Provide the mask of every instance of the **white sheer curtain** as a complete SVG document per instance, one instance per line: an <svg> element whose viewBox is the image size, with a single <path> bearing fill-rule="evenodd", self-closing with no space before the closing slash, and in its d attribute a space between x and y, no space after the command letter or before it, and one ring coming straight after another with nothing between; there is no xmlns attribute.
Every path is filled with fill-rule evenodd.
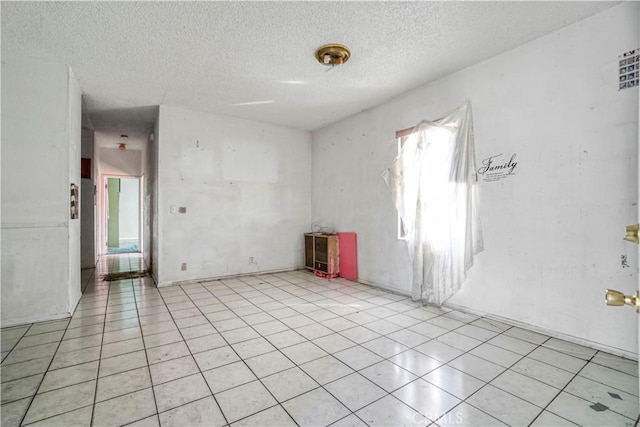
<svg viewBox="0 0 640 427"><path fill-rule="evenodd" d="M466 277L466 272L473 264L474 255L483 250L483 242L478 210L477 178L471 107L468 101L445 117L434 121L424 121L418 124L407 138L398 155L383 176L391 191L393 200L407 233L406 238L413 267L412 292L413 299L440 305L460 288Z"/></svg>

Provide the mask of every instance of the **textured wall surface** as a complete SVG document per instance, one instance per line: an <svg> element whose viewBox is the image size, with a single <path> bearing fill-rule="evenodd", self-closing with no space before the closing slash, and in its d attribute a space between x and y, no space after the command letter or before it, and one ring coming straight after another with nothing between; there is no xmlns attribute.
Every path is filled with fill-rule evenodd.
<svg viewBox="0 0 640 427"><path fill-rule="evenodd" d="M80 298L80 219L70 220L70 183L80 184L80 133L81 127L80 90L68 66L3 54L2 69L2 305L2 326L69 316Z"/></svg>
<svg viewBox="0 0 640 427"><path fill-rule="evenodd" d="M461 291L449 302L480 313L487 313L624 352L636 353L636 315L632 310L617 310L604 306L604 289L611 286L631 294L637 286L637 247L622 240L625 225L637 222L638 89L618 91L618 55L638 47L638 3L627 3L415 90L385 104L314 133L313 148L313 219L325 225L358 233L360 279L403 292L410 291L411 271L405 243L396 239L396 215L389 192L381 176L397 152L395 131L414 126L421 120L441 117L469 98L473 108L478 163L494 155L504 163L515 153L518 163L514 175L498 181L480 181L480 200L485 246ZM621 264L622 257L628 260L629 269Z"/></svg>
<svg viewBox="0 0 640 427"><path fill-rule="evenodd" d="M309 230L311 211L311 133L251 121L162 106L159 113L158 152L158 281L161 286L178 281L298 267L303 266L303 233ZM186 213L175 212L178 207L186 207ZM187 271L181 271L182 263L187 263Z"/></svg>

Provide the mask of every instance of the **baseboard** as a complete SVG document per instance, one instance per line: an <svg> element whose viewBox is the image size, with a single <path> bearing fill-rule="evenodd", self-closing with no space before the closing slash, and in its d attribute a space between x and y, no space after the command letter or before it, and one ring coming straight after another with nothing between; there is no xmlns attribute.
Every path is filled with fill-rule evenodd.
<svg viewBox="0 0 640 427"><path fill-rule="evenodd" d="M2 321L2 328L6 328L27 325L34 323L45 322L49 322L57 320L67 319L72 317L72 313L64 313L52 315L48 317L40 316L26 318L18 320L10 320Z"/></svg>
<svg viewBox="0 0 640 427"><path fill-rule="evenodd" d="M445 302L442 306L447 308L452 309L466 313L491 319L514 326L566 341L619 356L633 360L638 360L638 354L585 339L529 324L512 319L484 312L459 305Z"/></svg>
<svg viewBox="0 0 640 427"><path fill-rule="evenodd" d="M177 281L165 283L160 283L156 281L158 288L165 287L185 285L203 282L211 281L228 279L240 277L252 276L266 274L272 274L277 273L288 272L302 269L305 267L292 267L292 268L269 270L226 275L220 276L216 276L186 280L182 281Z"/></svg>
<svg viewBox="0 0 640 427"><path fill-rule="evenodd" d="M412 297L411 293L394 288L393 288L373 282L361 279L358 279L357 282L363 284L376 288L378 288L389 292L395 294L408 297Z"/></svg>
<svg viewBox="0 0 640 427"><path fill-rule="evenodd" d="M608 346L600 343L588 340L521 322L508 318L476 310L463 306L444 302L443 307L459 311L465 313L495 320L509 325L518 327L577 344L633 360L638 360L638 354L626 350ZM238 274L203 278L184 281L179 281L157 286L159 287L167 287L175 285L183 285L209 281L228 279L232 278L265 274L269 274L306 269L305 267L296 267L294 268L282 269ZM361 279L358 279L356 282L399 295L409 297L411 297L411 293Z"/></svg>
<svg viewBox="0 0 640 427"><path fill-rule="evenodd" d="M444 302L443 307L456 310L465 313L487 318L542 334L598 350L633 360L639 360L639 354L625 350L609 346L596 342L584 339L544 328L539 327L512 319L472 309L468 307ZM400 295L411 297L411 293L403 291L365 280L359 279L358 282L367 285Z"/></svg>

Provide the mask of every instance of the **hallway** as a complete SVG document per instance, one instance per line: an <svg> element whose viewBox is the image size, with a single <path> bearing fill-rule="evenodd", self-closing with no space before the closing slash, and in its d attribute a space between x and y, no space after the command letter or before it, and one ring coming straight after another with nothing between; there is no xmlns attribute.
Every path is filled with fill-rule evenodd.
<svg viewBox="0 0 640 427"><path fill-rule="evenodd" d="M94 275L87 269L83 275L84 294L72 318L2 329L2 425L6 427L24 425L104 426L111 425L213 426L234 425L280 426L289 425L429 425L438 426L461 425L602 425L633 426L638 413L638 363L488 319L413 303L408 298L342 279L328 281L301 270L282 273L247 276L157 289L150 277L107 282L101 279L105 274L140 270L144 263L138 253L103 256Z"/></svg>

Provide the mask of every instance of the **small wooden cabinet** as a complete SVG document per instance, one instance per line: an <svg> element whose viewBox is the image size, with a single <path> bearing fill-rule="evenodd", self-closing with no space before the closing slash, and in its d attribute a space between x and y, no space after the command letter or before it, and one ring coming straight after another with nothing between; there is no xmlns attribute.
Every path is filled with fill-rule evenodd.
<svg viewBox="0 0 640 427"><path fill-rule="evenodd" d="M337 275L340 271L339 266L339 253L338 236L334 234L314 233L307 233L304 235L305 241L305 266L311 270L333 275Z"/></svg>

